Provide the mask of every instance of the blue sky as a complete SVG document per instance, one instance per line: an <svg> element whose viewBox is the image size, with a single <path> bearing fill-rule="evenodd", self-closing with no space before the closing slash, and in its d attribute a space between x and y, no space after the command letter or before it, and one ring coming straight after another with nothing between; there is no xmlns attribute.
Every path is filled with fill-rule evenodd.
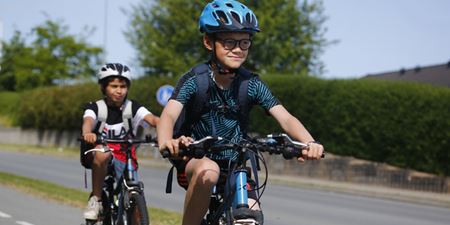
<svg viewBox="0 0 450 225"><path fill-rule="evenodd" d="M323 0L325 9L324 13L328 18L324 26L328 28L325 38L329 40L339 40L337 44L327 47L321 57L326 69L325 78L354 78L376 73L398 70L402 68L413 68L417 66L426 66L450 62L450 0ZM106 47L107 60L111 62L124 62L133 67L138 66L134 58L135 52L131 45L125 40L123 33L130 19L122 13L121 8L129 9L130 5L138 3L142 0L4 0L0 0L0 37L8 42L16 29L24 34L29 33L31 28L41 24L48 18L54 20L61 20L70 27L69 34L78 34L82 32L85 26L96 27L96 32L87 39L89 43ZM109 11L105 17L105 6Z"/></svg>

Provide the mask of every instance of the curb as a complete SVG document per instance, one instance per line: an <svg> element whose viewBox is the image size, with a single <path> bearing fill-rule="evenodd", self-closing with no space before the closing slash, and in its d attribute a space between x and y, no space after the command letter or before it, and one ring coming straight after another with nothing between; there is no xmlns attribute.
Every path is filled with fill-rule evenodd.
<svg viewBox="0 0 450 225"><path fill-rule="evenodd" d="M373 185L362 184L346 182L333 181L301 176L286 176L269 173L269 178L268 180L269 184L285 185L291 187L304 188L332 192L376 198L399 201L411 203L427 205L441 207L450 208L450 194L409 190ZM165 159L152 159L141 157L139 162L143 166L169 170L171 166L170 162ZM260 174L260 179L264 179L264 174Z"/></svg>

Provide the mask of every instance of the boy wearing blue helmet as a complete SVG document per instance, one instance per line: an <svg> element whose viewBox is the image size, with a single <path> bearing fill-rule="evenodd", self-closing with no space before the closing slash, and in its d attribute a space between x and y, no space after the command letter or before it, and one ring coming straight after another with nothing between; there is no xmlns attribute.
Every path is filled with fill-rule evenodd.
<svg viewBox="0 0 450 225"><path fill-rule="evenodd" d="M317 143L301 123L301 122L289 113L272 94L268 87L255 75L249 75L242 66L248 56L254 34L259 31L258 22L254 13L244 5L235 0L215 0L205 6L199 20L200 31L205 34L203 38L203 45L212 53L209 61L202 65L209 77L208 102L206 110L198 110L199 116L189 125L189 129L180 136L174 133L174 126L182 111L203 106L195 105L196 92L202 89L194 76L185 76L180 80L174 93L161 114L159 126L157 128L159 146L161 151L168 150L176 156L180 147L189 145L194 139L199 139L211 135L220 136L237 143L246 136L247 123L242 118L241 112L245 107L239 104L236 88L245 76L247 80L246 96L250 104L258 104L274 117L286 133L298 141L308 143L309 151L304 150L303 155L297 159L301 161L319 159L324 151L323 146ZM188 159L181 165L176 165L180 178L184 173L187 182L185 184L186 192L182 225L199 225L208 208L212 189L219 179L221 166L226 162L235 160L235 153L226 150L215 153L211 153L200 159ZM253 210L260 210L258 205L249 201L249 205L254 205ZM188 73L195 73L197 66ZM179 178L179 183L183 185Z"/></svg>

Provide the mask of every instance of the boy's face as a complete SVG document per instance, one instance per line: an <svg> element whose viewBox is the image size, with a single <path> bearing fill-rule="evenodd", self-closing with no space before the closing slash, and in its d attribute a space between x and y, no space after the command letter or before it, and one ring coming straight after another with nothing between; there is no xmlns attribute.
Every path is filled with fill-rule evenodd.
<svg viewBox="0 0 450 225"><path fill-rule="evenodd" d="M109 100L116 106L121 106L123 103L128 92L128 88L127 83L124 79L114 78L114 79L110 81L106 87L105 92L106 95Z"/></svg>
<svg viewBox="0 0 450 225"><path fill-rule="evenodd" d="M236 69L240 67L245 61L248 55L249 49L251 43L250 34L246 33L236 32L229 32L225 33L218 33L214 36L216 41L214 43L206 37L205 43L205 47L212 51L212 44L214 44L217 59L222 65L228 69Z"/></svg>

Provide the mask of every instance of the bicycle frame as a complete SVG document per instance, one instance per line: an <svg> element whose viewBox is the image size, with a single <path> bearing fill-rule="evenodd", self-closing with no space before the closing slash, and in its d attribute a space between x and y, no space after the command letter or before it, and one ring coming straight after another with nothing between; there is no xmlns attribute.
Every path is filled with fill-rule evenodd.
<svg viewBox="0 0 450 225"><path fill-rule="evenodd" d="M126 220L126 225L143 224L149 224L149 222L145 200L143 193L144 189L143 183L137 180L136 176L137 172L134 168L132 154L132 145L140 143L149 143L149 140L144 141L136 140L102 140L101 144L107 147L106 143L121 143L121 150L126 153L126 162L124 167L120 174L116 174L115 164L110 164L108 167L108 172L105 178L102 192L103 206L102 218L98 221L101 221L103 225L109 225L124 224ZM136 223L135 218L132 218L131 211L129 211L137 207L140 215ZM110 152L110 149L106 147L102 149L93 149L86 152L86 154L91 151ZM95 224L97 221L87 221L87 225ZM124 148L122 145L123 144L127 145Z"/></svg>
<svg viewBox="0 0 450 225"><path fill-rule="evenodd" d="M123 221L124 212L130 208L130 201L129 196L133 194L143 194L143 183L138 181L135 176L137 172L133 166L133 160L131 154L131 149L132 145L126 145L126 164L122 173L121 179L117 182L123 184L116 187L121 189L115 193L120 193L118 197L119 201L118 210L117 221Z"/></svg>
<svg viewBox="0 0 450 225"><path fill-rule="evenodd" d="M249 174L246 163L247 162L245 150L239 153L236 168L231 171L233 175L231 178L233 182L231 186L231 189L224 193L213 193L210 205L211 204L213 205L207 214L206 218L209 218L208 224L247 225L255 225L259 223L255 214L257 212L250 209L248 191L248 182L247 178ZM221 194L223 194L225 199L220 199L216 197ZM231 202L228 202L228 197L233 197ZM218 214L222 214L221 218L217 218ZM232 181L227 179L227 184Z"/></svg>

